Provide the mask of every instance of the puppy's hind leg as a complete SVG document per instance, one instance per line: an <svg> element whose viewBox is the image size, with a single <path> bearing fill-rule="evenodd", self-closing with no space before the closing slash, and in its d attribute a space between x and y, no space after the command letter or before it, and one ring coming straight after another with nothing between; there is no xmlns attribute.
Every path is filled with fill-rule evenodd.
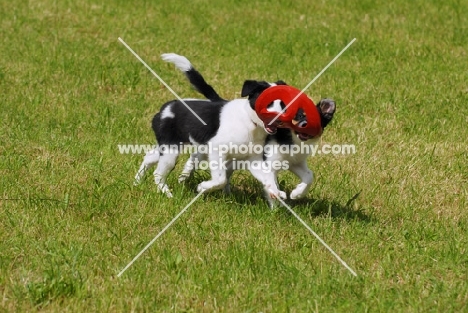
<svg viewBox="0 0 468 313"><path fill-rule="evenodd" d="M199 163L202 159L203 161L207 157L199 153L192 153L189 158L185 164L182 172L179 176L178 178L178 182L181 183L185 181L188 178Z"/></svg>
<svg viewBox="0 0 468 313"><path fill-rule="evenodd" d="M153 174L154 176L155 184L157 185L158 191L165 193L167 197L172 198L172 194L169 188L166 183L166 179L168 175L174 167L176 163L179 152L172 150L169 152L165 151L164 153L161 153L157 167Z"/></svg>
<svg viewBox="0 0 468 313"><path fill-rule="evenodd" d="M313 173L307 166L306 160L298 164L294 164L290 166L289 170L299 177L301 179L301 183L297 185L295 189L291 192L290 197L292 199L298 199L306 196L308 192L313 181Z"/></svg>
<svg viewBox="0 0 468 313"><path fill-rule="evenodd" d="M148 151L144 157L143 161L138 171L135 176L134 182L134 186L140 184L146 172L151 168L156 165L156 164L159 160L160 155L157 147L155 149Z"/></svg>
<svg viewBox="0 0 468 313"><path fill-rule="evenodd" d="M179 183L183 183L191 174L193 170L194 170L196 157L195 154L191 154L190 157L185 164L183 170L180 175L179 174L178 181Z"/></svg>
<svg viewBox="0 0 468 313"><path fill-rule="evenodd" d="M227 171L225 157L217 154L209 155L210 164L211 180L200 183L197 187L197 192L206 191L210 191L224 188L227 184L227 180L226 171Z"/></svg>

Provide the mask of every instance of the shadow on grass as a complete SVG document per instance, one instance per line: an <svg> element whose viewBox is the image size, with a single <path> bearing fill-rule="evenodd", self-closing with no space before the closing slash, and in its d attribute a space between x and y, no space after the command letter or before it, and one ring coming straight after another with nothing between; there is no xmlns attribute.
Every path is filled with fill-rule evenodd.
<svg viewBox="0 0 468 313"><path fill-rule="evenodd" d="M214 200L222 199L240 206L252 205L265 206L265 209L268 209L268 202L264 196L263 190L260 185L252 178L246 176L250 174L240 173L234 173L235 178L231 184L231 193L227 194L222 190L215 191L204 194L205 199ZM184 184L187 189L196 191L198 184L203 181L210 179L210 173L203 171L195 171L192 175ZM245 183L240 184L238 180L245 182Z"/></svg>
<svg viewBox="0 0 468 313"><path fill-rule="evenodd" d="M318 217L327 217L336 219L355 220L368 223L374 220L371 216L366 213L364 208L358 205L356 201L361 193L361 190L344 203L327 199L321 199L307 198L296 200L286 200L286 203L297 213L303 216ZM230 201L240 206L253 205L262 207L263 205L266 210L270 210L262 188L256 181L247 176L244 177L243 173L239 173L232 185L230 195L225 194L222 190L206 194L204 199L217 200L221 199ZM186 187L190 189L196 190L197 184L205 179L209 179L209 173L196 172L195 177L192 176L186 183ZM281 209L282 205L277 201L276 207ZM245 181L245 184L238 184L239 180Z"/></svg>
<svg viewBox="0 0 468 313"><path fill-rule="evenodd" d="M355 204L355 200L359 197L361 191L359 191L344 204L337 201L325 199L313 199L308 198L297 200L290 200L288 204L299 214L303 214L315 217L327 217L336 219L357 220L364 222L372 222L374 219L369 215L365 211L361 206Z"/></svg>

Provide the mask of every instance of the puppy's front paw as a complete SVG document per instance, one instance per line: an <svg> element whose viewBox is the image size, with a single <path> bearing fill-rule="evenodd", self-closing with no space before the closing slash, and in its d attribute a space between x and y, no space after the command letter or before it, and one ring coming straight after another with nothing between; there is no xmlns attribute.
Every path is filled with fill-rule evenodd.
<svg viewBox="0 0 468 313"><path fill-rule="evenodd" d="M290 197L292 199L298 199L302 198L306 196L309 189L309 185L305 183L299 183L296 188L291 192Z"/></svg>
<svg viewBox="0 0 468 313"><path fill-rule="evenodd" d="M277 189L276 190L274 189L269 188L268 190L268 194L270 199L277 199L279 198L283 199L287 199L287 194L283 191L281 191Z"/></svg>
<svg viewBox="0 0 468 313"><path fill-rule="evenodd" d="M198 193L206 191L208 188L207 189L205 185L207 184L203 184L206 182L204 182L200 183L197 187L197 192L200 192Z"/></svg>
<svg viewBox="0 0 468 313"><path fill-rule="evenodd" d="M286 192L282 191L279 191L279 197L284 200L287 199L287 195Z"/></svg>

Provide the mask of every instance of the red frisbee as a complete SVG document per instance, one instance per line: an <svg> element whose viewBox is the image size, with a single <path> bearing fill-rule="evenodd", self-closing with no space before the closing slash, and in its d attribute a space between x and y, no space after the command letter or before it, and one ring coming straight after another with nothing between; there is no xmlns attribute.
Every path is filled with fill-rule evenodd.
<svg viewBox="0 0 468 313"><path fill-rule="evenodd" d="M297 132L306 134L312 137L321 135L322 131L320 115L315 105L312 100L299 90L291 86L285 85L276 85L268 88L260 94L256 101L255 110L260 119L266 124L268 124L275 120L272 124L278 127L294 129ZM281 100L288 108L278 116L279 112L268 111L267 107L275 100ZM297 112L301 108L306 118L306 122L297 122L295 119Z"/></svg>

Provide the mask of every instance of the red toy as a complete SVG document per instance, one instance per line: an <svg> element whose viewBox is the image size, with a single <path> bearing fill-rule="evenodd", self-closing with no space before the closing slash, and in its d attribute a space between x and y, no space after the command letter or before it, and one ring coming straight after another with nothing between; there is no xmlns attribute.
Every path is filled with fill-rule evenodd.
<svg viewBox="0 0 468 313"><path fill-rule="evenodd" d="M315 105L312 100L299 90L291 86L285 85L276 85L268 88L260 94L256 101L255 109L257 114L265 124L269 124L274 120L273 125L284 128L289 128L299 133L305 133L311 137L315 137L321 135L322 131L320 115ZM288 106L286 110L278 116L279 112L268 111L266 107L276 100L282 100L285 105ZM298 109L302 109L307 121L308 122L302 122L295 120Z"/></svg>

